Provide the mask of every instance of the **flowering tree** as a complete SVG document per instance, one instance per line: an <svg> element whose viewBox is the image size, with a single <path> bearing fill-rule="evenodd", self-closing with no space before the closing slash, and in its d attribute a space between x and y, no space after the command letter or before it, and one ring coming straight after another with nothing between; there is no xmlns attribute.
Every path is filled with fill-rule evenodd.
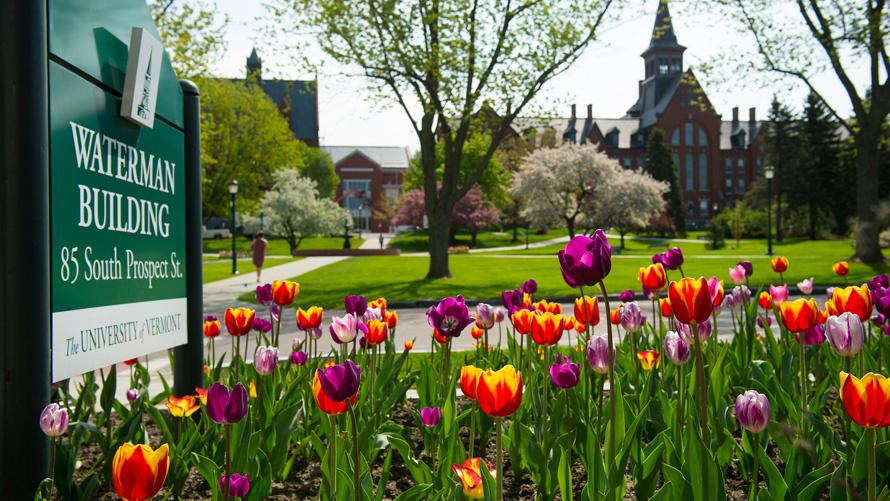
<svg viewBox="0 0 890 501"><path fill-rule="evenodd" d="M671 190L668 183L656 180L646 172L619 169L612 175L606 177L599 190L597 198L597 210L595 216L595 220L599 226L613 225L621 236L621 247L624 248L624 236L630 229L644 227L648 224L650 220L662 214L665 208L664 194Z"/></svg>
<svg viewBox="0 0 890 501"><path fill-rule="evenodd" d="M471 245L475 245L478 230L493 224L497 224L500 220L500 213L491 203L482 199L482 189L477 185L455 204L450 222L450 239L451 241L459 228L469 228L472 239ZM393 225L403 225L422 226L425 212L425 200L423 188L406 191L402 196L395 216L392 221Z"/></svg>
<svg viewBox="0 0 890 501"><path fill-rule="evenodd" d="M601 187L606 181L620 172L621 168L616 161L597 151L596 146L566 143L557 148L539 149L528 155L519 170L514 176L511 193L522 201L521 215L537 226L547 225L566 226L572 238L578 226L590 223L598 203L597 196Z"/></svg>

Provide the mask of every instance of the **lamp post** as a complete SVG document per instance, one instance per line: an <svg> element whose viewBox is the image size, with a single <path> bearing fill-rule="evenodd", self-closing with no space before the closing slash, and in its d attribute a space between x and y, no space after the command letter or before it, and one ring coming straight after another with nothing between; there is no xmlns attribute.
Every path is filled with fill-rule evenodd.
<svg viewBox="0 0 890 501"><path fill-rule="evenodd" d="M261 204L259 208L261 221L260 227L261 228L259 229L264 231L264 220L263 205Z"/></svg>
<svg viewBox="0 0 890 501"><path fill-rule="evenodd" d="M232 217L232 270L232 274L238 274L237 265L236 237L235 230L236 201L238 189L238 181L233 179L228 186L231 197Z"/></svg>
<svg viewBox="0 0 890 501"><path fill-rule="evenodd" d="M768 246L767 255L772 255L773 253L772 249L771 226L771 183L775 173L775 168L771 165L764 166L764 176L767 181L767 197L768 201L767 205L768 227L767 235L768 239Z"/></svg>
<svg viewBox="0 0 890 501"><path fill-rule="evenodd" d="M719 209L719 206L717 202L714 202L712 205L712 217L714 217L716 216Z"/></svg>
<svg viewBox="0 0 890 501"><path fill-rule="evenodd" d="M528 235L530 230L530 221L526 222L526 230L525 235L526 239L525 248L527 251L529 248L529 239Z"/></svg>

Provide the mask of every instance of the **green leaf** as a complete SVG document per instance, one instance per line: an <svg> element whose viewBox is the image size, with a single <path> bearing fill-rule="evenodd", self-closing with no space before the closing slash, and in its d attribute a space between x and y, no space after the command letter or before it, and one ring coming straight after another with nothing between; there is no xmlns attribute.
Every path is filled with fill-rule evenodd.
<svg viewBox="0 0 890 501"><path fill-rule="evenodd" d="M571 474L570 453L564 449L560 449L562 453L559 460L558 479L560 493L563 501L572 501L572 479Z"/></svg>
<svg viewBox="0 0 890 501"><path fill-rule="evenodd" d="M693 497L697 501L711 501L717 499L719 477L717 471L717 466L698 430L697 425L688 426L686 454L688 461L684 463L684 470L688 468ZM707 482L707 490L704 489Z"/></svg>
<svg viewBox="0 0 890 501"><path fill-rule="evenodd" d="M394 501L420 501L429 499L428 494L433 490L433 486L429 484L421 484L415 486L398 496Z"/></svg>
<svg viewBox="0 0 890 501"><path fill-rule="evenodd" d="M666 482L672 484L672 497L673 501L688 501L692 496L692 488L690 484L684 476L681 471L667 464L663 464L662 469Z"/></svg>
<svg viewBox="0 0 890 501"><path fill-rule="evenodd" d="M212 501L218 501L220 493L219 487L220 483L221 475L219 467L211 460L194 452L191 452L193 463L198 471L210 486L212 493Z"/></svg>

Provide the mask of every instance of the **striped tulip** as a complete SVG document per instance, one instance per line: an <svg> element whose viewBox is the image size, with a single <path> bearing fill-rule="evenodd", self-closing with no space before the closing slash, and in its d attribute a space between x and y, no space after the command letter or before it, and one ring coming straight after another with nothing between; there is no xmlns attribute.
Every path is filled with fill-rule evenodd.
<svg viewBox="0 0 890 501"><path fill-rule="evenodd" d="M252 330L256 314L255 310L244 308L238 308L236 309L228 308L225 313L224 317L228 332L232 335L237 336L242 336L248 334Z"/></svg>
<svg viewBox="0 0 890 501"><path fill-rule="evenodd" d="M666 273L662 264L658 263L651 265L644 268L639 268L638 277L643 286L652 291L657 291L662 289L666 284Z"/></svg>
<svg viewBox="0 0 890 501"><path fill-rule="evenodd" d="M517 310L511 317L514 328L519 334L527 334L530 332L532 321L535 315L535 312L528 310Z"/></svg>
<svg viewBox="0 0 890 501"><path fill-rule="evenodd" d="M859 353L863 346L864 340L864 332L863 325L858 316L848 312L838 316L830 316L826 322L825 334L834 350L841 356L853 356Z"/></svg>
<svg viewBox="0 0 890 501"><path fill-rule="evenodd" d="M200 408L200 404L196 403L196 396L186 396L179 398L171 395L165 404L173 417L186 417L190 416Z"/></svg>
<svg viewBox="0 0 890 501"><path fill-rule="evenodd" d="M561 305L558 303L552 303L545 300L542 300L534 303L534 308L538 311L545 312L549 312L555 314L561 314Z"/></svg>
<svg viewBox="0 0 890 501"><path fill-rule="evenodd" d="M166 478L170 463L168 445L164 444L155 451L143 444L133 445L125 442L117 451L113 459L112 476L114 487L119 496L126 501L144 501L153 498L161 488Z"/></svg>
<svg viewBox="0 0 890 501"><path fill-rule="evenodd" d="M366 339L368 344L372 346L380 344L386 340L388 333L388 328L386 324L379 320L373 320L368 322L367 327Z"/></svg>
<svg viewBox="0 0 890 501"><path fill-rule="evenodd" d="M792 302L788 301L780 303L778 307L781 319L786 328L791 332L799 334L809 332L817 325L818 315L818 308L814 298L807 300L802 298Z"/></svg>
<svg viewBox="0 0 890 501"><path fill-rule="evenodd" d="M462 486L464 494L471 499L483 499L484 494L480 467L484 464L495 481L497 473L495 469L492 469L491 464L479 458L467 458L461 465L453 464L452 469L457 476Z"/></svg>
<svg viewBox="0 0 890 501"><path fill-rule="evenodd" d="M846 412L854 422L863 427L875 429L884 428L890 426L890 380L881 374L868 373L861 380L850 374L841 371L840 376L841 399Z"/></svg>
<svg viewBox="0 0 890 501"><path fill-rule="evenodd" d="M461 367L460 382L462 393L468 398L472 400L476 400L478 382L483 370L471 365Z"/></svg>
<svg viewBox="0 0 890 501"><path fill-rule="evenodd" d="M716 279L718 277L712 277L708 282L709 291L713 299L713 303L715 307L720 307L723 303L725 298L724 281Z"/></svg>
<svg viewBox="0 0 890 501"><path fill-rule="evenodd" d="M871 317L873 312L873 302L871 293L865 284L860 286L852 286L841 289L839 288L835 289L832 299L828 302L833 303L835 314L840 314L849 312L858 316L863 323L867 322Z"/></svg>
<svg viewBox="0 0 890 501"><path fill-rule="evenodd" d="M769 310L772 309L772 303L773 305L772 299L768 291L762 291L758 299L758 303L761 308L765 310Z"/></svg>
<svg viewBox="0 0 890 501"><path fill-rule="evenodd" d="M521 373L516 371L512 365L508 365L497 371L487 370L480 375L477 390L477 399L482 410L491 417L500 418L506 417L514 413L520 406L522 399L523 383Z"/></svg>
<svg viewBox="0 0 890 501"><path fill-rule="evenodd" d="M769 402L767 396L750 389L737 397L735 409L738 422L741 427L753 433L758 433L764 430L769 423L771 411Z"/></svg>
<svg viewBox="0 0 890 501"><path fill-rule="evenodd" d="M387 311L384 316L384 321L389 329L393 329L397 326L398 322L398 316L397 312L393 311Z"/></svg>
<svg viewBox="0 0 890 501"><path fill-rule="evenodd" d="M205 321L203 325L203 332L205 337L212 338L216 337L220 334L221 330L221 324L218 320L214 320L209 321Z"/></svg>
<svg viewBox="0 0 890 501"><path fill-rule="evenodd" d="M558 343L561 338L563 333L564 321L562 316L548 312L538 315L533 315L530 327L530 332L535 343L542 346L551 346Z"/></svg>
<svg viewBox="0 0 890 501"><path fill-rule="evenodd" d="M483 337L484 333L484 329L483 329L476 327L472 327L470 332L473 339L477 339L477 340Z"/></svg>
<svg viewBox="0 0 890 501"><path fill-rule="evenodd" d="M412 341L408 340L410 341L405 341L404 346L405 351L410 351L413 347L413 341Z"/></svg>
<svg viewBox="0 0 890 501"><path fill-rule="evenodd" d="M832 265L832 270L838 275L844 277L849 273L849 263L846 261L841 261Z"/></svg>
<svg viewBox="0 0 890 501"><path fill-rule="evenodd" d="M279 306L288 306L293 303L300 290L300 284L290 281L280 281L277 280L273 281L271 290L272 294L272 299L275 304Z"/></svg>
<svg viewBox="0 0 890 501"><path fill-rule="evenodd" d="M575 299L574 304L574 315L576 322L580 322L585 325L589 323L592 327L598 324L600 320L600 313L597 297L583 296L585 297Z"/></svg>
<svg viewBox="0 0 890 501"><path fill-rule="evenodd" d="M783 257L777 257L772 259L771 262L772 268L775 272L779 273L783 273L787 271L789 262L786 257L782 256Z"/></svg>
<svg viewBox="0 0 890 501"><path fill-rule="evenodd" d="M648 371L659 366L660 360L660 356L658 352L653 350L649 350L647 351L642 351L637 353L638 360L640 361L641 365L644 370Z"/></svg>
<svg viewBox="0 0 890 501"><path fill-rule="evenodd" d="M769 295L772 303L772 307L774 308L778 307L779 304L788 300L789 293L788 286L785 284L777 287L772 285L770 287Z"/></svg>
<svg viewBox="0 0 890 501"><path fill-rule="evenodd" d="M662 317L669 318L672 316L672 311L670 298L663 298L659 300L659 304L660 310Z"/></svg>
<svg viewBox="0 0 890 501"><path fill-rule="evenodd" d="M708 320L713 310L713 299L710 293L707 280L702 277L697 280L689 278L684 278L678 282L670 282L669 295L674 316L682 323L693 324L699 324Z"/></svg>
<svg viewBox="0 0 890 501"><path fill-rule="evenodd" d="M298 327L302 330L306 331L315 329L321 326L324 319L324 309L316 306L312 306L305 311L301 308L298 309L296 315Z"/></svg>

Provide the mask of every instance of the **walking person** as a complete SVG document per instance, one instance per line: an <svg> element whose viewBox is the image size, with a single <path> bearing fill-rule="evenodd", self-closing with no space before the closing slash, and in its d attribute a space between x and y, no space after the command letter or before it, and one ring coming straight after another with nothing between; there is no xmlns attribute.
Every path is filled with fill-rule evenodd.
<svg viewBox="0 0 890 501"><path fill-rule="evenodd" d="M260 281L261 272L265 257L265 253L268 249L268 243L264 236L264 231L260 230L255 235L255 237L250 246L253 252L253 263L256 267L257 283L261 282Z"/></svg>
<svg viewBox="0 0 890 501"><path fill-rule="evenodd" d="M380 234L379 239L380 248L383 249L384 247L384 239L383 234Z"/></svg>

